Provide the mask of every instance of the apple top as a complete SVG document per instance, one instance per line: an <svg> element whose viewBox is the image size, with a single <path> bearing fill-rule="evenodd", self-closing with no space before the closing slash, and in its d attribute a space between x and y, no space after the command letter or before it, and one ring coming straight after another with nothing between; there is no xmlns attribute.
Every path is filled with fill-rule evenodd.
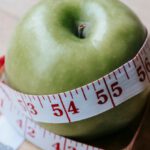
<svg viewBox="0 0 150 150"><path fill-rule="evenodd" d="M17 28L6 56L6 77L8 84L17 90L31 94L48 94L61 92L73 89L82 86L103 76L112 71L134 57L144 42L146 35L146 30L136 15L128 8L118 0L51 0L46 0L41 2L30 10L31 11L22 19Z"/></svg>

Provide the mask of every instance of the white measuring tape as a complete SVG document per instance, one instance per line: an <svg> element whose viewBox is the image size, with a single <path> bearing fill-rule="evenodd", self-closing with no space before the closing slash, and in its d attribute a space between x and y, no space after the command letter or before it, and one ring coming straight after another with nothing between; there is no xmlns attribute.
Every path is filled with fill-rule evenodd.
<svg viewBox="0 0 150 150"><path fill-rule="evenodd" d="M91 83L73 90L62 93L51 95L29 95L18 92L14 90L5 84L1 82L0 85L0 92L5 93L6 96L14 102L16 106L18 106L19 110L23 112L29 118L35 121L45 123L65 123L78 121L92 117L100 114L108 110L112 109L126 101L130 98L138 94L144 90L150 83L150 48L149 42L150 44L150 38L147 38L143 46L136 56L131 60L126 63L114 71L103 77Z"/></svg>
<svg viewBox="0 0 150 150"><path fill-rule="evenodd" d="M57 135L53 134L38 126L34 121L37 121L43 123L65 123L78 121L92 117L111 109L112 109L126 101L130 98L140 93L146 89L150 84L150 38L148 35L145 42L140 50L134 58L123 65L114 71L103 77L91 83L79 88L69 91L62 93L51 95L29 95L18 92L11 88L3 82L0 82L0 109L8 118L17 129L22 134L30 141L43 149L54 150L95 150L99 149L83 144L73 141Z"/></svg>

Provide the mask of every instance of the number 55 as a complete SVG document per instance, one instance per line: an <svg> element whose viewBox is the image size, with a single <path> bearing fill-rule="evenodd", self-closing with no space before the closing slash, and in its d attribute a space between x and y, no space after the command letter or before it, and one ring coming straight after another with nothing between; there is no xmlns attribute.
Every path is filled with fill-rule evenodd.
<svg viewBox="0 0 150 150"><path fill-rule="evenodd" d="M111 89L111 94L112 92L113 97L119 97L122 93L123 91L121 87L120 87L118 82L117 81L115 82L110 85ZM102 89L98 91L97 90L96 95L98 99L98 104L103 104L107 102L108 100L108 93L105 93L104 89Z"/></svg>

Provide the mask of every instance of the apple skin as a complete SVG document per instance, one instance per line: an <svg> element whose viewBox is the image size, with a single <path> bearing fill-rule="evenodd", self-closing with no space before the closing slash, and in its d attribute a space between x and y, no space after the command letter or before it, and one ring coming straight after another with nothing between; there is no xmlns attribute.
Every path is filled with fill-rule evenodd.
<svg viewBox="0 0 150 150"><path fill-rule="evenodd" d="M136 15L128 8L118 0L63 0L59 1L51 0L47 0L41 2L32 9L21 21L17 28L6 56L6 67L5 74L8 85L17 90L27 94L52 94L67 91L82 86L107 74L134 57L143 44L147 34L144 27ZM141 112L146 102L147 90L124 103L114 109L108 111L94 117L73 123L59 124L53 124L39 123L44 127L50 131L64 136L73 137L79 139L86 139L105 135L120 129L128 124L135 116ZM84 39L78 37L78 26L85 23L86 27L84 31L85 37Z"/></svg>

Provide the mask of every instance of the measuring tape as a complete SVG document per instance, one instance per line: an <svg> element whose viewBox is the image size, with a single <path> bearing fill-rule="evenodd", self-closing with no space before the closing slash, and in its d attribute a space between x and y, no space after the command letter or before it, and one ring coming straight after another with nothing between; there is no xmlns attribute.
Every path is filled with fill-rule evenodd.
<svg viewBox="0 0 150 150"><path fill-rule="evenodd" d="M100 149L94 147L79 143L65 138L51 133L40 127L34 122L49 123L65 123L74 122L93 117L111 109L112 109L121 104L145 90L150 84L150 38L148 35L142 47L134 58L112 72L101 78L93 82L86 85L73 90L62 93L50 95L28 95L17 91L8 86L4 81L0 82L0 109L10 121L26 139L30 141L34 144L43 149L53 150L95 150ZM4 56L0 61L4 65Z"/></svg>
<svg viewBox="0 0 150 150"><path fill-rule="evenodd" d="M7 97L13 101L20 111L21 111L29 118L35 121L45 123L63 123L74 122L93 117L111 109L112 109L145 90L150 83L150 47L149 49L150 38L147 38L143 46L136 56L131 60L126 63L114 71L103 77L91 83L73 90L62 93L51 95L30 95L24 94L14 90L4 83L0 82L0 91L4 93Z"/></svg>

